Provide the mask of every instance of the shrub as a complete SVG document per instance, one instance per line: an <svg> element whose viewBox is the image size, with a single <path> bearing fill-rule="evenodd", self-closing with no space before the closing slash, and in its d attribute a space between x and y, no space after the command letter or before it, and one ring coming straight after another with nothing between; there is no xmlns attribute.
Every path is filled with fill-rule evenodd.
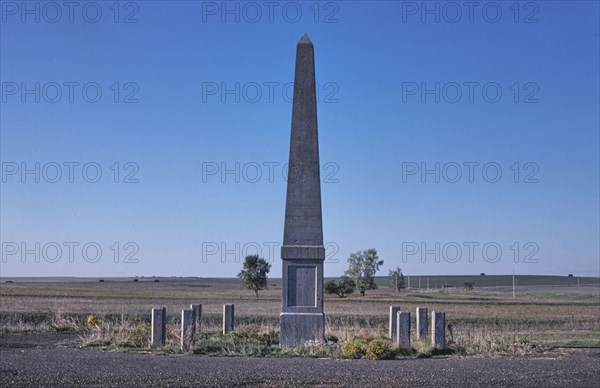
<svg viewBox="0 0 600 388"><path fill-rule="evenodd" d="M347 358L356 359L363 358L371 360L389 359L394 357L395 353L392 349L390 340L385 338L374 338L365 336L361 338L355 338L344 341L341 347L341 351L342 357Z"/></svg>
<svg viewBox="0 0 600 388"><path fill-rule="evenodd" d="M238 327L235 331L235 335L239 337L240 338L254 338L258 336L260 329L260 327L256 324L246 324Z"/></svg>
<svg viewBox="0 0 600 388"><path fill-rule="evenodd" d="M86 320L87 326L91 327L94 326L99 326L102 322L94 316L93 315L89 315Z"/></svg>
<svg viewBox="0 0 600 388"><path fill-rule="evenodd" d="M136 325L132 327L128 334L127 338L127 342L134 346L139 347L143 347L149 345L149 339L151 334L150 325L145 323L141 323Z"/></svg>
<svg viewBox="0 0 600 388"><path fill-rule="evenodd" d="M524 354L531 350L532 346L533 346L530 342L527 337L515 335L504 337L502 339L502 343L506 352L510 354Z"/></svg>
<svg viewBox="0 0 600 388"><path fill-rule="evenodd" d="M381 338L371 340L367 344L365 350L364 358L371 360L389 359L393 358L394 354L391 348L391 345L389 340Z"/></svg>
<svg viewBox="0 0 600 388"><path fill-rule="evenodd" d="M351 294L355 291L356 287L354 280L353 280L346 276L342 276L338 284L333 279L325 283L324 288L325 292L329 294L335 294L342 298L346 297L347 295Z"/></svg>
<svg viewBox="0 0 600 388"><path fill-rule="evenodd" d="M58 311L52 317L50 326L54 331L61 332L69 332L76 331L80 330L80 325L73 316L69 316L65 315Z"/></svg>
<svg viewBox="0 0 600 388"><path fill-rule="evenodd" d="M324 288L325 292L329 294L336 294L338 290L338 286L335 280L330 280L326 282L325 281Z"/></svg>
<svg viewBox="0 0 600 388"><path fill-rule="evenodd" d="M341 353L344 358L357 359L362 358L365 353L366 343L367 345L368 341L363 339L350 339L343 342L341 349Z"/></svg>

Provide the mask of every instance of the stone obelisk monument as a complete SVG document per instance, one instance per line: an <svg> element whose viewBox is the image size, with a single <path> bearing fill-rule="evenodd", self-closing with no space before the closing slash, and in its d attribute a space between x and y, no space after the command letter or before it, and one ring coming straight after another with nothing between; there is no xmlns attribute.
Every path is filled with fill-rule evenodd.
<svg viewBox="0 0 600 388"><path fill-rule="evenodd" d="M297 43L289 162L283 246L281 251L283 272L282 299L282 307L280 317L280 343L285 346L296 347L308 341L315 342L324 342L323 287L323 263L326 255L323 243L318 140L314 54L313 44L306 34Z"/></svg>

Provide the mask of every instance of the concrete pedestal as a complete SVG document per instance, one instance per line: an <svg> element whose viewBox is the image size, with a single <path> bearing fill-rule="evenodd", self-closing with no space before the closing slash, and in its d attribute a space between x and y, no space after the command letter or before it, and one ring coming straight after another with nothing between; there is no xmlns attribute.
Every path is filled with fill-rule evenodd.
<svg viewBox="0 0 600 388"><path fill-rule="evenodd" d="M428 308L416 307L416 321L417 335L417 339L424 339L428 337Z"/></svg>
<svg viewBox="0 0 600 388"><path fill-rule="evenodd" d="M323 342L325 334L325 322L323 313L318 313L314 314L308 313L280 313L280 325L286 328L279 338L282 345L290 347L294 347L301 346L308 342L315 343L319 343Z"/></svg>
<svg viewBox="0 0 600 388"><path fill-rule="evenodd" d="M446 344L445 327L446 329L445 316L445 312L438 312L432 311L432 345L437 348L444 349Z"/></svg>
<svg viewBox="0 0 600 388"><path fill-rule="evenodd" d="M194 315L194 311L191 309L183 309L181 319L181 341L180 346L183 351L189 350L192 346L194 342L195 338Z"/></svg>
<svg viewBox="0 0 600 388"><path fill-rule="evenodd" d="M194 312L194 320L195 332L197 336L201 331L202 308L202 304L191 304L190 307Z"/></svg>
<svg viewBox="0 0 600 388"><path fill-rule="evenodd" d="M320 343L324 341L325 331L325 316L323 312L323 260L313 259L290 260L283 259L283 272L282 311L280 315L280 343L285 346L293 347L302 346L304 342Z"/></svg>
<svg viewBox="0 0 600 388"><path fill-rule="evenodd" d="M389 333L388 335L390 339L392 339L396 336L397 332L397 315L399 311L400 308L397 306L390 306L389 309Z"/></svg>
<svg viewBox="0 0 600 388"><path fill-rule="evenodd" d="M162 307L162 308L152 308L151 329L151 346L164 346L166 338L166 308Z"/></svg>
<svg viewBox="0 0 600 388"><path fill-rule="evenodd" d="M405 350L409 350L410 348L411 327L410 312L403 312L399 311L397 314L398 327L397 330L397 343L399 348Z"/></svg>
<svg viewBox="0 0 600 388"><path fill-rule="evenodd" d="M233 331L234 329L234 305L232 304L225 304L223 307L223 334L226 334Z"/></svg>

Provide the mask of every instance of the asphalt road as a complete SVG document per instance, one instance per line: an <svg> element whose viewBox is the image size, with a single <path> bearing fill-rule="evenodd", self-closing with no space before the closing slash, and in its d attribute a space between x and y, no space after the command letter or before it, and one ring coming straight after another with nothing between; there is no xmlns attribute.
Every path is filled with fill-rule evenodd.
<svg viewBox="0 0 600 388"><path fill-rule="evenodd" d="M133 387L162 386L174 387L201 386L228 387L236 386L285 387L308 386L358 387L419 386L488 387L492 386L597 387L600 380L600 349L558 349L543 354L512 358L457 358L409 359L384 361L281 358L219 357L144 354L140 353L106 352L61 346L59 342L70 337L51 335L0 336L0 386L59 386L63 387L82 386Z"/></svg>

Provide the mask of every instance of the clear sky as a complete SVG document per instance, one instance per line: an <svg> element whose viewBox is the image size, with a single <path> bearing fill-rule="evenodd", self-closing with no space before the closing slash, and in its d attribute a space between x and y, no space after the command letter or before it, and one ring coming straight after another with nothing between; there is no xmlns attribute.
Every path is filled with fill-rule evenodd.
<svg viewBox="0 0 600 388"><path fill-rule="evenodd" d="M282 240L291 112L291 90L297 41L306 31L314 43L317 78L324 238L327 243L326 277L342 274L349 253L374 247L385 262L381 274L400 266L408 274L554 274L599 275L599 89L599 7L597 1L463 2L340 1L336 2L233 2L163 1L55 3L2 1L0 32L2 98L0 119L2 175L1 204L2 276L235 276L244 254L258 252L273 263L272 276L281 276L279 249Z"/></svg>

